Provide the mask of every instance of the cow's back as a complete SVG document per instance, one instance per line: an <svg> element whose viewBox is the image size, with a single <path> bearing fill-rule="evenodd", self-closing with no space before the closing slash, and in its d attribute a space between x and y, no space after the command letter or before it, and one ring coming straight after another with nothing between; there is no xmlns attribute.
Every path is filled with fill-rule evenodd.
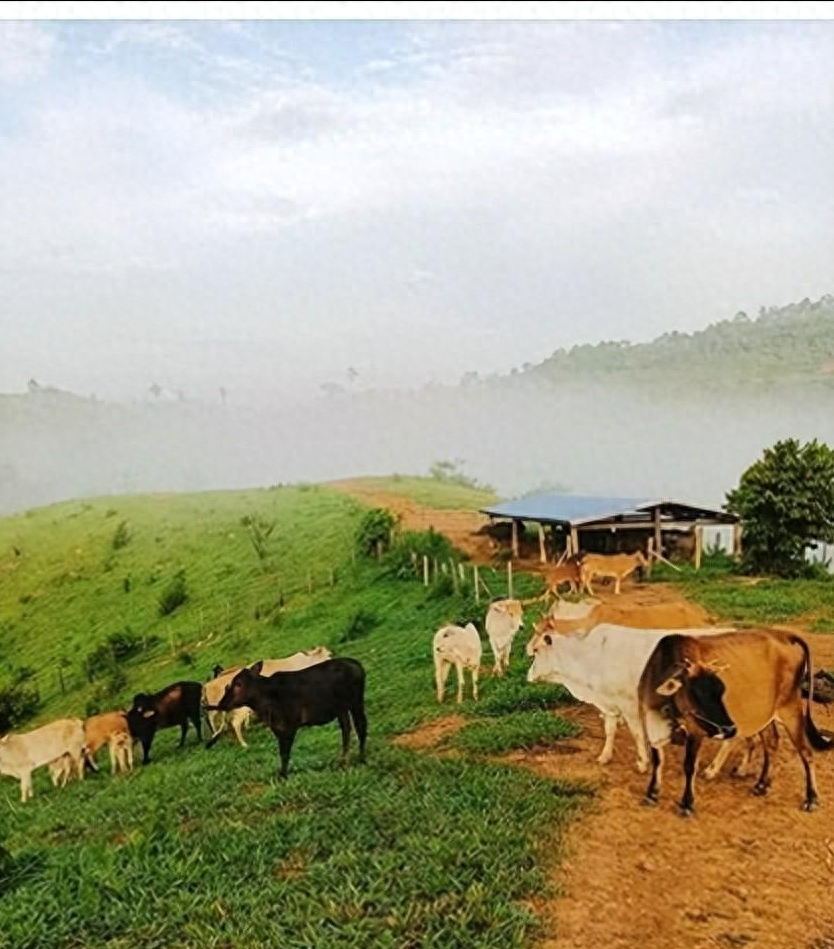
<svg viewBox="0 0 834 949"><path fill-rule="evenodd" d="M0 761L4 767L17 768L34 768L39 767L67 753L75 755L80 754L85 742L83 722L77 718L67 718L55 721L30 732L10 735L0 744Z"/></svg>

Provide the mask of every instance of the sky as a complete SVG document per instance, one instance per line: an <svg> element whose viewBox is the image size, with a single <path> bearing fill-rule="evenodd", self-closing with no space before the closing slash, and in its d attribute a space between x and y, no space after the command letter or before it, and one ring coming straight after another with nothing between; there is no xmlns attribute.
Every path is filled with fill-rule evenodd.
<svg viewBox="0 0 834 949"><path fill-rule="evenodd" d="M558 347L608 338L645 340L672 329L692 330L719 319L834 291L834 24L829 22L349 21L330 22L0 21L0 391L20 391L29 379L111 399L144 398L152 382L195 399L213 399L221 385L240 403L261 403L318 392L322 382L381 388L456 381L467 370L485 375L541 360Z"/></svg>

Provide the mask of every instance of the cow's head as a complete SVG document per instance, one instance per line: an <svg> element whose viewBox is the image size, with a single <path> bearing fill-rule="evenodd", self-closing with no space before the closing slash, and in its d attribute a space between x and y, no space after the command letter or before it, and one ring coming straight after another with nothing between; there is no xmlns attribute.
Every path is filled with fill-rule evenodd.
<svg viewBox="0 0 834 949"><path fill-rule="evenodd" d="M503 599L492 602L488 611L494 615L498 615L504 618L512 628L513 633L524 627L523 614L523 607L521 601L517 599Z"/></svg>
<svg viewBox="0 0 834 949"><path fill-rule="evenodd" d="M561 648L565 637L551 628L549 624L549 620L546 618L536 625L536 632L527 646L528 654L533 656L533 662L528 672L527 681L531 683L536 682L561 682Z"/></svg>
<svg viewBox="0 0 834 949"><path fill-rule="evenodd" d="M243 667L234 677L227 687L216 708L221 711L227 711L249 705L253 695L256 681L259 677L263 666L263 661L259 660L250 667Z"/></svg>
<svg viewBox="0 0 834 949"><path fill-rule="evenodd" d="M153 696L141 693L134 696L132 707L130 711L136 716L139 716L145 719L151 719L155 717L157 713Z"/></svg>
<svg viewBox="0 0 834 949"><path fill-rule="evenodd" d="M685 658L664 673L656 690L657 694L672 699L676 710L686 723L687 730L700 732L707 737L721 740L735 737L737 729L729 715L723 701L725 685L719 674L722 669L711 664L706 664Z"/></svg>

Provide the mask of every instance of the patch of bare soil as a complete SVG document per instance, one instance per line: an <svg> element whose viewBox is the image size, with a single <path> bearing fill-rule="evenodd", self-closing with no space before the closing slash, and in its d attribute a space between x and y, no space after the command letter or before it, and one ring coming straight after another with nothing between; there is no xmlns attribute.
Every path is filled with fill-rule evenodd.
<svg viewBox="0 0 834 949"><path fill-rule="evenodd" d="M347 480L329 483L327 487L345 493L370 506L386 508L399 517L403 529L413 531L423 531L431 528L445 535L455 547L477 563L490 563L497 552L497 546L494 540L487 535L477 533L480 529L489 523L488 518L475 511L470 511L425 507L403 496L378 491L359 480Z"/></svg>
<svg viewBox="0 0 834 949"><path fill-rule="evenodd" d="M455 733L468 721L462 715L450 714L427 722L408 732L398 736L393 740L393 744L412 750L429 750L434 748L438 745L447 737Z"/></svg>

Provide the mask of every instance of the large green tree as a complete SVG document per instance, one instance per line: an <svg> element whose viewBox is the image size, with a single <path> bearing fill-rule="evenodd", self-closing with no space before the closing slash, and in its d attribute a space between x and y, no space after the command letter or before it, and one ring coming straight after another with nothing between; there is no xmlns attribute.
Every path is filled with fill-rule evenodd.
<svg viewBox="0 0 834 949"><path fill-rule="evenodd" d="M834 450L815 440L802 445L796 438L780 441L765 451L762 457L744 472L737 487L728 493L726 508L740 517L743 529L743 568L748 572L765 572L787 577L799 575L805 567L805 550L819 542L834 543Z"/></svg>

